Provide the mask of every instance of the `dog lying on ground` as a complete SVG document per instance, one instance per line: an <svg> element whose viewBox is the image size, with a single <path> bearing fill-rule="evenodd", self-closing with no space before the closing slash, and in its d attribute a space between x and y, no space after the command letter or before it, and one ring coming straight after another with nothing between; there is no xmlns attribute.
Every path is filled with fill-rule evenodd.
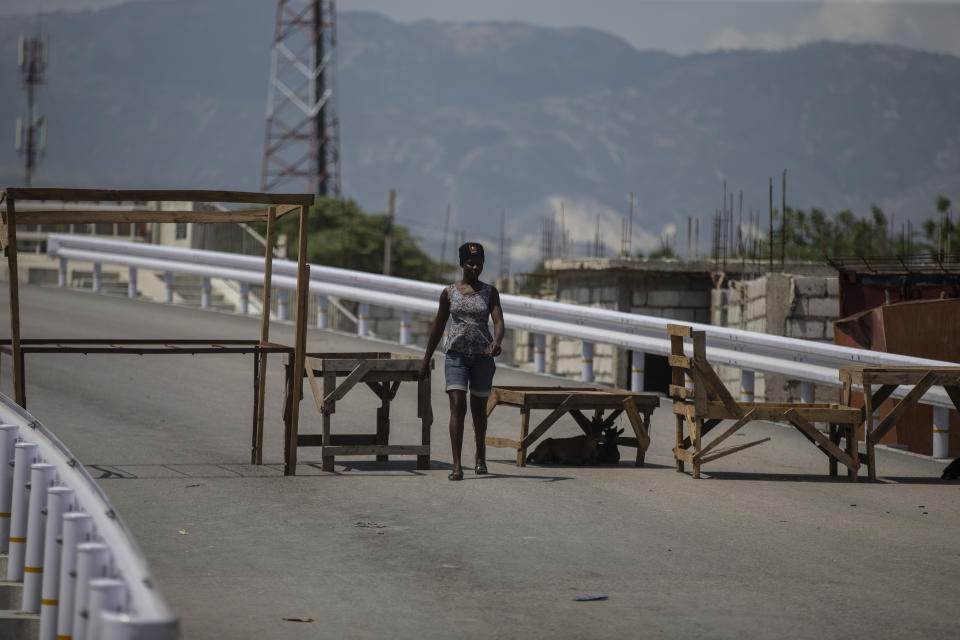
<svg viewBox="0 0 960 640"><path fill-rule="evenodd" d="M567 438L548 438L541 442L527 458L528 463L544 464L577 465L616 464L619 460L619 451L617 445L617 440L623 429L617 430L612 427L607 429L601 434L584 435Z"/></svg>
<svg viewBox="0 0 960 640"><path fill-rule="evenodd" d="M952 461L944 470L941 476L941 479L948 480L956 480L960 479L960 458L959 458Z"/></svg>

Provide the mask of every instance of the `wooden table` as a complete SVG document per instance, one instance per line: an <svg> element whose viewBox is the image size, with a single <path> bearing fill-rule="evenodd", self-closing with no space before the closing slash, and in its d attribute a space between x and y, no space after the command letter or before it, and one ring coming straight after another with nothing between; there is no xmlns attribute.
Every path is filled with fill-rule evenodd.
<svg viewBox="0 0 960 640"><path fill-rule="evenodd" d="M610 426L621 413L626 412L635 437L619 438L618 443L637 448L636 466L642 466L649 443L650 415L659 405L660 399L657 395L606 389L578 387L534 387L494 386L488 399L487 410L488 417L498 404L521 408L521 427L519 440L487 436L486 441L487 446L517 449L517 466L526 466L526 450L549 429L564 413L569 413L586 434L597 433ZM530 412L535 409L551 410L549 414L530 432ZM592 420L583 414L584 409L595 413ZM606 410L611 412L604 417Z"/></svg>
<svg viewBox="0 0 960 640"><path fill-rule="evenodd" d="M417 455L417 469L428 469L430 464L430 429L433 417L430 395L431 376L418 381L418 372L422 361L422 357L383 352L365 353L306 353L306 371L317 408L322 416L322 434L297 434L297 446L321 447L322 471L334 471L335 456L354 455L375 455L378 461L386 461L389 455ZM331 416L335 413L337 402L341 400L359 383L363 383L375 393L382 403L377 409L376 434L331 434ZM396 396L400 383L405 381L416 382L418 387L417 404L417 416L421 422L421 443L417 445L389 445L390 425L390 403ZM321 376L323 380L322 393L314 376ZM337 377L344 378L338 385Z"/></svg>
<svg viewBox="0 0 960 640"><path fill-rule="evenodd" d="M876 481L875 454L874 447L895 425L909 409L916 405L933 384L943 386L956 407L960 412L960 367L894 367L850 365L840 367L839 376L843 386L843 403L852 406L852 386L856 384L863 386L864 405L861 411L861 420L865 425L866 456L862 461L868 465L868 478ZM873 424L873 412L900 384L914 387L874 429ZM874 385L881 385L874 393Z"/></svg>

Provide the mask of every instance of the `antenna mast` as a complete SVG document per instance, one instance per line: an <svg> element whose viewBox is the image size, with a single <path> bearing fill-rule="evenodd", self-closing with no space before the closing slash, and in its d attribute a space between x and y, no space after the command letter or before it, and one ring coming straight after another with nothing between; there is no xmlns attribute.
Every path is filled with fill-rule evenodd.
<svg viewBox="0 0 960 640"><path fill-rule="evenodd" d="M29 187L32 183L32 178L36 165L37 154L46 148L46 122L44 117L40 116L36 105L35 88L44 82L43 76L47 63L48 39L37 36L28 39L21 35L18 42L18 61L21 71L23 85L27 93L27 104L26 125L23 118L17 118L15 147L17 151L25 155L25 184Z"/></svg>
<svg viewBox="0 0 960 640"><path fill-rule="evenodd" d="M340 196L340 187L338 122L335 107L335 71L334 56L336 40L335 0L278 0L267 105L266 130L261 185L262 191L272 191L291 182L319 195Z"/></svg>

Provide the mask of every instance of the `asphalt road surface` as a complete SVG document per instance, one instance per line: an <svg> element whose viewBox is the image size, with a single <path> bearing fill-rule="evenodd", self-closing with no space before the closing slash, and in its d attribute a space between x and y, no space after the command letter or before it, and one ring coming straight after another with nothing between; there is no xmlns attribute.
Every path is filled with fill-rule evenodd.
<svg viewBox="0 0 960 640"><path fill-rule="evenodd" d="M252 369L251 356L122 356L30 355L26 362L28 409L62 439L100 482L139 542L172 609L182 618L182 638L652 638L956 638L960 549L960 484L938 480L945 463L891 451L878 451L881 483L851 483L827 476L827 459L792 428L755 422L734 439L771 436L772 441L708 465L701 481L675 472L670 451L674 425L667 401L655 413L646 467L634 469L629 448L618 467L516 467L509 449L489 450L490 475L451 483L447 404L438 367L433 392L432 468L417 472L413 458L338 460L335 473L320 472L318 450L302 449L296 477L282 477L281 358L271 358L267 392L265 466L249 466ZM259 338L258 319L71 291L22 286L22 335L26 338ZM376 398L359 387L338 405L333 432L374 432ZM413 385L404 385L392 409L392 443L417 444L419 432ZM309 351L405 350L400 346L312 329L307 340ZM491 416L490 434L517 437L520 412L501 406ZM569 382L500 367L495 383L553 385ZM319 431L319 419L309 394L302 406L301 433ZM0 390L12 396L10 358L2 357ZM273 323L271 339L292 345L292 326ZM550 435L578 434L572 419L557 424ZM463 459L473 461L473 446L468 425ZM3 305L0 329L9 338L8 307ZM600 595L607 600L581 602L574 597Z"/></svg>

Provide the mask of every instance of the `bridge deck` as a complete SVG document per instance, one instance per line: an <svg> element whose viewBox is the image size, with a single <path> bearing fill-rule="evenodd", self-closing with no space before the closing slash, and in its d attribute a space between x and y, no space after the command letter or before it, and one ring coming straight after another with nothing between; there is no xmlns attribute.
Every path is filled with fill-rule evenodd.
<svg viewBox="0 0 960 640"><path fill-rule="evenodd" d="M196 355L186 369L180 357L30 354L27 361L29 409L56 432L101 481L145 553L173 610L182 616L183 638L445 638L466 633L488 637L625 637L673 635L683 619L681 636L814 638L850 636L955 638L956 616L949 604L960 565L956 534L960 520L959 485L938 480L943 463L881 450L886 483L850 483L824 475L821 455L795 430L757 422L743 429L746 438L772 436L767 444L715 463L700 482L672 470L673 417L666 402L654 415L645 467L637 469L626 455L618 468L516 468L510 451L490 449L490 476L447 482L450 461L441 370L433 387L432 469L418 472L410 457L384 463L346 457L333 474L320 472L320 457L303 448L296 477L282 476L282 357L269 358L264 467L249 466L252 372L242 355ZM257 339L259 320L75 291L22 287L23 338ZM310 331L307 351L402 351L401 347L328 332ZM398 436L413 441L418 435L415 394L399 390L390 425ZM337 422L369 420L371 402L359 393L338 405ZM497 385L574 384L500 368ZM515 414L493 412L490 436L514 434ZM316 412L305 409L300 433L320 432ZM9 357L0 358L0 390L11 391ZM272 340L292 345L292 326L274 326ZM555 427L558 435L580 433L573 420ZM606 602L573 602L580 595L608 595ZM464 454L469 461L474 453L468 426ZM282 621L290 617L316 618L312 623Z"/></svg>

